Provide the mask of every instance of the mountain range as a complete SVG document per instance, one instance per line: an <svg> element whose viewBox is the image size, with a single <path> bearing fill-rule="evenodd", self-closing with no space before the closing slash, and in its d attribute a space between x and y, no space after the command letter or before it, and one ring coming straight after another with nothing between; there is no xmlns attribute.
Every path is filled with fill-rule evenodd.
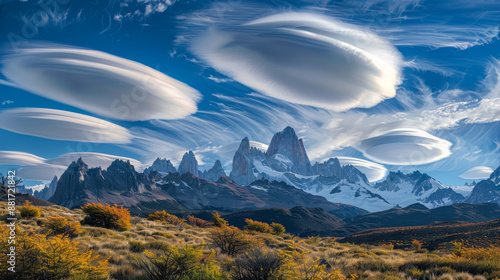
<svg viewBox="0 0 500 280"><path fill-rule="evenodd" d="M259 209L269 207L319 207L312 202L321 198L326 211L333 213L335 209L330 205L346 205L343 209L359 209L348 214L336 213L343 217L348 216L355 212L361 213L363 209L372 212L382 211L397 207L405 207L417 203L433 208L463 202L471 203L500 202L500 167L492 173L490 178L477 183L470 194L465 197L426 174L416 171L406 174L399 172L390 172L384 180L374 184L369 182L366 175L352 165L341 165L337 157L311 164L302 140L296 134L293 128L289 127L275 134L266 152L252 146L248 136L243 139L233 157L232 168L228 177L219 159L214 163L213 167L202 172L198 168L198 162L193 151L185 152L177 169L169 159L158 158L143 173L139 172L128 162L117 160L106 169L98 168L89 168L81 159L72 163L57 182L53 181L49 187L33 195L46 199L50 197L50 201L71 208L77 207L87 202L116 203L139 209L166 209L175 210L198 209ZM274 190L286 190L287 196L274 194Z"/></svg>

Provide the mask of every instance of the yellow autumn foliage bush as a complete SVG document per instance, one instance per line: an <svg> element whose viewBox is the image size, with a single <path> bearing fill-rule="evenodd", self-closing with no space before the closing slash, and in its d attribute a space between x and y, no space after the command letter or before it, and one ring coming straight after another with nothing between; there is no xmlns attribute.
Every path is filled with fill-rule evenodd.
<svg viewBox="0 0 500 280"><path fill-rule="evenodd" d="M9 244L8 237L10 234L10 229L5 226L0 226L0 234L2 238L0 245L0 252L11 252L11 246L15 246L15 272L13 273L8 270L9 265L7 262L9 257L5 254L0 254L0 279L24 280L33 279L49 279L53 280L66 279L69 277L80 277L86 279L107 279L109 271L108 260L99 260L99 255L93 255L92 249L82 253L78 248L79 242L69 240L66 236L60 235L49 237L47 235L28 232L23 232L18 228L15 229L16 234L15 243Z"/></svg>
<svg viewBox="0 0 500 280"><path fill-rule="evenodd" d="M115 229L121 231L127 230L131 228L130 213L128 209L121 207L117 205L112 206L95 203L88 203L81 208L86 215L82 223L89 225L98 227L102 227L110 229Z"/></svg>

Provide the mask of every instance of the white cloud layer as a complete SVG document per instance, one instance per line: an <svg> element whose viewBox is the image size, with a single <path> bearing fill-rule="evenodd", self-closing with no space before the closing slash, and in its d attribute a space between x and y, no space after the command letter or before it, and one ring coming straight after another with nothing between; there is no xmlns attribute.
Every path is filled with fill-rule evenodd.
<svg viewBox="0 0 500 280"><path fill-rule="evenodd" d="M22 134L57 140L63 140L98 143L111 143L124 144L129 143L132 136L127 129L104 120L93 117L72 112L52 109L38 108L17 108L0 111L0 128L10 131Z"/></svg>
<svg viewBox="0 0 500 280"><path fill-rule="evenodd" d="M0 165L35 165L43 163L45 159L32 154L16 151L0 151Z"/></svg>
<svg viewBox="0 0 500 280"><path fill-rule="evenodd" d="M379 181L384 178L388 170L382 165L369 161L357 158L341 156L338 156L339 162L343 165L351 165L355 167L367 176L367 179L371 182Z"/></svg>
<svg viewBox="0 0 500 280"><path fill-rule="evenodd" d="M131 158L100 153L90 152L76 152L70 153L63 154L56 158L50 159L47 160L47 163L56 165L69 166L72 162L76 161L81 157L84 162L90 167L101 167L105 170L114 160L119 159L125 161L129 161L135 167L136 171L142 169L142 163L139 161Z"/></svg>
<svg viewBox="0 0 500 280"><path fill-rule="evenodd" d="M357 26L348 24L323 15L310 13L283 13L265 17L239 25L232 24L213 26L192 42L191 48L194 53L218 71L235 80L264 94L289 102L340 111L358 107L366 108L374 106L385 99L395 97L396 87L400 82L400 73L401 55L391 44L376 35Z"/></svg>
<svg viewBox="0 0 500 280"><path fill-rule="evenodd" d="M484 179L489 178L489 177L493 171L493 169L489 167L485 166L478 166L470 169L460 175L461 178L466 179Z"/></svg>
<svg viewBox="0 0 500 280"><path fill-rule="evenodd" d="M28 180L36 180L47 181L52 180L54 176L58 176L58 179L62 175L67 168L67 166L56 165L43 163L44 164L40 164L32 166L24 166L19 168L16 175L21 178Z"/></svg>
<svg viewBox="0 0 500 280"><path fill-rule="evenodd" d="M139 63L102 52L77 48L68 46L56 46L40 44L35 47L21 48L18 53L8 55L3 60L2 74L18 87L38 95L94 113L108 118L132 121L154 119L176 119L183 118L197 111L197 103L201 96L196 90L181 82Z"/></svg>
<svg viewBox="0 0 500 280"><path fill-rule="evenodd" d="M450 149L452 145L449 141L444 140L434 136L424 131L416 129L394 129L383 134L363 140L357 148L362 151L364 156L370 159L381 163L395 165L419 165L438 161L451 155Z"/></svg>
<svg viewBox="0 0 500 280"><path fill-rule="evenodd" d="M17 176L27 180L37 180L48 181L52 180L54 176L60 177L71 163L81 157L86 164L91 168L96 167L107 169L112 162L118 159L126 161L130 161L137 171L142 170L143 164L139 161L131 158L107 154L91 152L76 152L63 154L56 158L46 159L28 153L11 151L0 151L0 165L19 165Z"/></svg>

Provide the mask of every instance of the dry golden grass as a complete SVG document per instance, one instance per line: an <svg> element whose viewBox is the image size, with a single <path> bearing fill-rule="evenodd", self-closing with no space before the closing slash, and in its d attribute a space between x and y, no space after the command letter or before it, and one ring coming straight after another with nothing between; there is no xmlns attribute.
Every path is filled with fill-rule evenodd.
<svg viewBox="0 0 500 280"><path fill-rule="evenodd" d="M500 259L487 259L471 260L464 257L454 257L451 252L441 252L435 254L405 250L395 250L389 245L378 246L345 244L337 243L334 238L324 238L320 237L300 238L286 234L276 235L252 231L244 233L247 237L271 250L290 250L302 253L308 258L327 264L324 269L328 272L340 271L343 278L347 278L352 274L356 274L359 279L409 279L470 279L474 280L493 279L500 279ZM110 272L110 279L148 279L146 273L133 265L132 255L141 255L146 250L157 250L169 245L174 246L186 245L203 246L203 254L213 255L213 259L222 272L222 279L231 279L230 272L234 258L221 253L218 248L210 246L210 228L200 228L184 223L179 225L133 217L131 221L131 228L126 231L119 231L85 225L81 226L82 232L71 240L79 242L79 248L83 251L93 250L104 258L109 258ZM38 207L41 211L41 216L30 219L19 219L20 230L41 232L45 221L52 216L59 216L78 221L83 220L85 214L80 210L70 210L58 206ZM493 248L480 256L497 256ZM0 216L6 216L5 205L0 203ZM464 251L464 255L469 253L473 251Z"/></svg>

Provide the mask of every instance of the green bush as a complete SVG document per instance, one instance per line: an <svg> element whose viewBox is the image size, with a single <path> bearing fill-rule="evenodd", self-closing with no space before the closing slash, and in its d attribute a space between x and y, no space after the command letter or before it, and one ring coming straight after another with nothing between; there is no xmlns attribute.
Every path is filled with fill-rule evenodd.
<svg viewBox="0 0 500 280"><path fill-rule="evenodd" d="M130 214L129 210L122 207L118 207L117 205L111 206L107 205L103 205L96 203L88 203L81 208L86 215L83 221L84 224L111 229L115 229L121 231L127 230L131 228L130 218Z"/></svg>

